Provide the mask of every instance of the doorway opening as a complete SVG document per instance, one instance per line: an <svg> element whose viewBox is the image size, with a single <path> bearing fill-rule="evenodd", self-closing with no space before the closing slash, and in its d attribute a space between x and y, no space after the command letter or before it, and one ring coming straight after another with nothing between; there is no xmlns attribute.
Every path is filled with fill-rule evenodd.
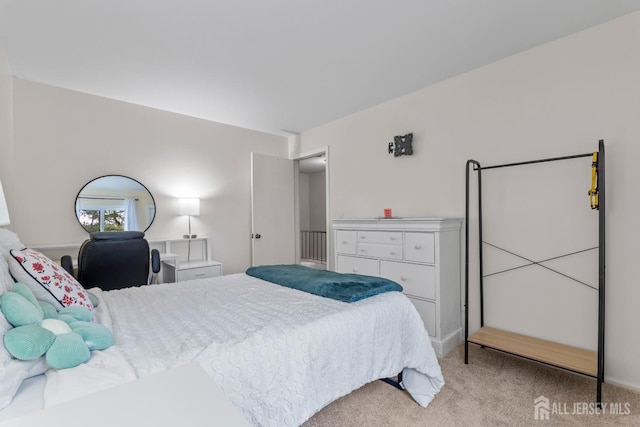
<svg viewBox="0 0 640 427"><path fill-rule="evenodd" d="M328 194L327 152L323 150L297 159L297 222L298 228L297 239L297 254L301 264L310 267L320 269L327 269L329 238L327 230Z"/></svg>

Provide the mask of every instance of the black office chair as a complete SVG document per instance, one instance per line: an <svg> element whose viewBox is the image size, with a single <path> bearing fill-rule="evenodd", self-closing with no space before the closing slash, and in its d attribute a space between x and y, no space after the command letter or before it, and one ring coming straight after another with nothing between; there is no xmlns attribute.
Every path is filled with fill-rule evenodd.
<svg viewBox="0 0 640 427"><path fill-rule="evenodd" d="M90 238L83 243L79 249L77 279L85 288L98 287L105 291L109 290L149 284L153 282L155 275L160 271L160 258L158 249L150 250L148 242L144 238L144 233L136 231L128 231L124 232L98 232L90 233ZM73 275L73 261L68 254L61 258L61 265Z"/></svg>

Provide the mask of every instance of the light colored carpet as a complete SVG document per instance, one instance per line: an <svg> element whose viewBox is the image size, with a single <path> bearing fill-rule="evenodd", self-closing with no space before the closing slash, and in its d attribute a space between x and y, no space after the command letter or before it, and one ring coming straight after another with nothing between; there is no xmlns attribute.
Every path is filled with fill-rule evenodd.
<svg viewBox="0 0 640 427"><path fill-rule="evenodd" d="M463 364L464 346L460 345L440 361L446 384L427 408L422 408L414 402L408 394L380 381L375 381L330 404L307 421L303 427L337 426L436 426L440 427L457 426L590 426L629 425L640 426L640 394L623 388L603 383L603 394L604 410L595 414L596 384L595 380L476 346L470 344L469 365ZM541 420L534 418L534 400L541 396L549 399L549 420Z"/></svg>

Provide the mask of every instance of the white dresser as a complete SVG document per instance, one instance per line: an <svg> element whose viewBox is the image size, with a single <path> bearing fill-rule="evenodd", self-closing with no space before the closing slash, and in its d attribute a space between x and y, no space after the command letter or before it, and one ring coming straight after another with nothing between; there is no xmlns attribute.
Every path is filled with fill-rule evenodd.
<svg viewBox="0 0 640 427"><path fill-rule="evenodd" d="M332 221L334 252L334 269L339 272L378 276L387 278L400 284L422 317L437 355L442 357L464 340L461 325L460 233L462 218L408 218L404 219L337 219Z"/></svg>

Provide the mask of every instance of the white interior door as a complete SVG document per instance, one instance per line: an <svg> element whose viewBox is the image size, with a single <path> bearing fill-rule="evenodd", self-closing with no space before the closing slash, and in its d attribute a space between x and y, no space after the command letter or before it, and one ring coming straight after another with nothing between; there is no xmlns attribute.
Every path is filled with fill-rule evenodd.
<svg viewBox="0 0 640 427"><path fill-rule="evenodd" d="M295 264L295 245L294 168L293 160L255 153L251 153L252 239L252 265Z"/></svg>

